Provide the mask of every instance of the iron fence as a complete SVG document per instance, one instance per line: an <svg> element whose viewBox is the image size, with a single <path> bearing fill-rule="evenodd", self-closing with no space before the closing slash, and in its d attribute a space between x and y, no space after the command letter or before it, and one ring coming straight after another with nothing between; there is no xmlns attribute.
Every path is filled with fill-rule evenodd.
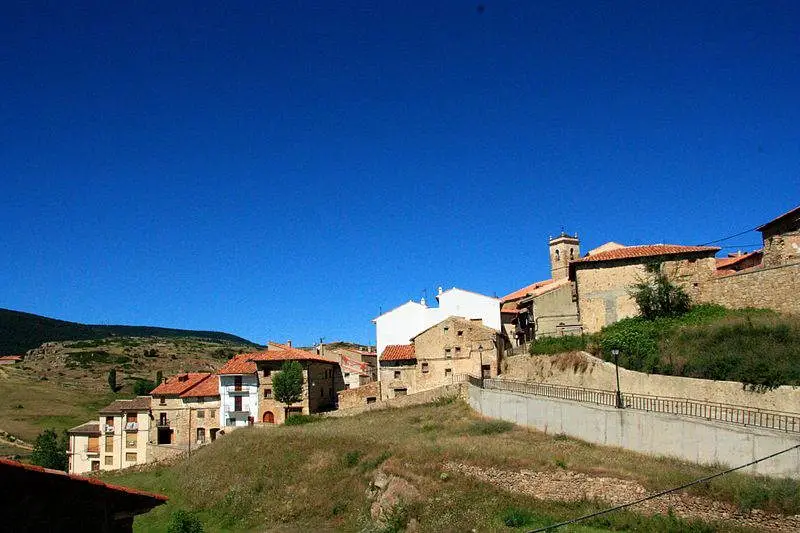
<svg viewBox="0 0 800 533"><path fill-rule="evenodd" d="M753 427L757 427L796 433L800 433L800 414L782 412L688 399L628 393L622 392L622 400L624 408L698 418ZM506 391L613 407L617 405L616 392L603 390L503 379L480 379L470 375L465 375L464 381L481 388Z"/></svg>

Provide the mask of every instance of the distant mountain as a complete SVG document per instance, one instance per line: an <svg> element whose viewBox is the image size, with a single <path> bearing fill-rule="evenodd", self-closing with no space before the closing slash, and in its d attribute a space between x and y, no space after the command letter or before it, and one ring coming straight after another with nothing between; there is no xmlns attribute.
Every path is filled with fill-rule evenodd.
<svg viewBox="0 0 800 533"><path fill-rule="evenodd" d="M100 339L117 336L132 337L164 337L168 338L185 337L205 339L216 341L258 346L254 343L241 337L222 332L187 330L147 326L101 325L89 325L55 319L23 312L0 308L0 355L17 355L39 346L44 342Z"/></svg>

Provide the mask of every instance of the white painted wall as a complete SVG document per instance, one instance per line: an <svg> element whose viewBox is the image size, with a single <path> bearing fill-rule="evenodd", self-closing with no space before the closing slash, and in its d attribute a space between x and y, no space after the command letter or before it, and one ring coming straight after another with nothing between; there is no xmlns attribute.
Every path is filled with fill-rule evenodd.
<svg viewBox="0 0 800 533"><path fill-rule="evenodd" d="M453 288L438 294L439 306L432 308L419 302L410 301L374 319L376 326L376 340L378 357L382 354L386 346L408 344L411 338L432 326L451 316L459 316L469 319L481 319L483 324L499 331L501 330L500 301L499 299L456 288Z"/></svg>
<svg viewBox="0 0 800 533"><path fill-rule="evenodd" d="M242 392L234 392L235 375L219 375L220 406L219 413L219 424L220 430L230 426L229 419L234 418L234 426L239 427L247 426L247 417L251 415L256 422L258 415L258 377L254 374L247 374L242 376ZM242 408L243 414L235 415L231 415L235 405L234 396L242 396Z"/></svg>
<svg viewBox="0 0 800 533"><path fill-rule="evenodd" d="M498 331L501 331L500 299L495 298L457 288L453 288L438 294L440 318L428 325L433 325L450 316L458 316L470 319L480 318L485 326L490 327Z"/></svg>

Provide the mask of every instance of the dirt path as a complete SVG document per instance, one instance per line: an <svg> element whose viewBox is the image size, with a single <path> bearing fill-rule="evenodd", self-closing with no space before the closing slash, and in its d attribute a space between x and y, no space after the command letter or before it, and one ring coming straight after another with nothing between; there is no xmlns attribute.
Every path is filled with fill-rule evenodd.
<svg viewBox="0 0 800 533"><path fill-rule="evenodd" d="M490 483L509 491L526 494L538 499L555 501L601 500L613 505L619 505L645 496L649 493L643 486L634 481L609 477L600 477L564 470L539 472L524 470L518 472L489 468L483 468L457 463L448 463L445 469ZM730 503L716 501L679 492L670 494L632 506L631 510L647 514L666 514L671 510L676 516L689 519L700 519L706 521L730 521L740 525L767 531L800 532L800 515L788 516L766 513L760 510L744 513Z"/></svg>
<svg viewBox="0 0 800 533"><path fill-rule="evenodd" d="M0 430L0 444L6 445L19 448L25 450L30 451L34 449L32 445L17 438L13 436L2 430Z"/></svg>

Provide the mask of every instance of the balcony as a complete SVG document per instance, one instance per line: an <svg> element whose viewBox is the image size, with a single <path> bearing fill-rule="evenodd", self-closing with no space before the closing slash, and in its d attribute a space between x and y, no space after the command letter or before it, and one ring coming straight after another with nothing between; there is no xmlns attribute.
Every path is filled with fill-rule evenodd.
<svg viewBox="0 0 800 533"><path fill-rule="evenodd" d="M136 422L127 422L125 427L125 431L128 432L133 432L138 431L139 427L138 423Z"/></svg>
<svg viewBox="0 0 800 533"><path fill-rule="evenodd" d="M242 387L230 386L225 388L227 393L230 395L245 395L249 394L249 388L247 387Z"/></svg>
<svg viewBox="0 0 800 533"><path fill-rule="evenodd" d="M108 433L113 434L115 430L114 426L113 425L105 424L104 427L104 433Z"/></svg>
<svg viewBox="0 0 800 533"><path fill-rule="evenodd" d="M156 423L157 427L169 427L170 425L170 420L166 418L159 418L157 422Z"/></svg>

